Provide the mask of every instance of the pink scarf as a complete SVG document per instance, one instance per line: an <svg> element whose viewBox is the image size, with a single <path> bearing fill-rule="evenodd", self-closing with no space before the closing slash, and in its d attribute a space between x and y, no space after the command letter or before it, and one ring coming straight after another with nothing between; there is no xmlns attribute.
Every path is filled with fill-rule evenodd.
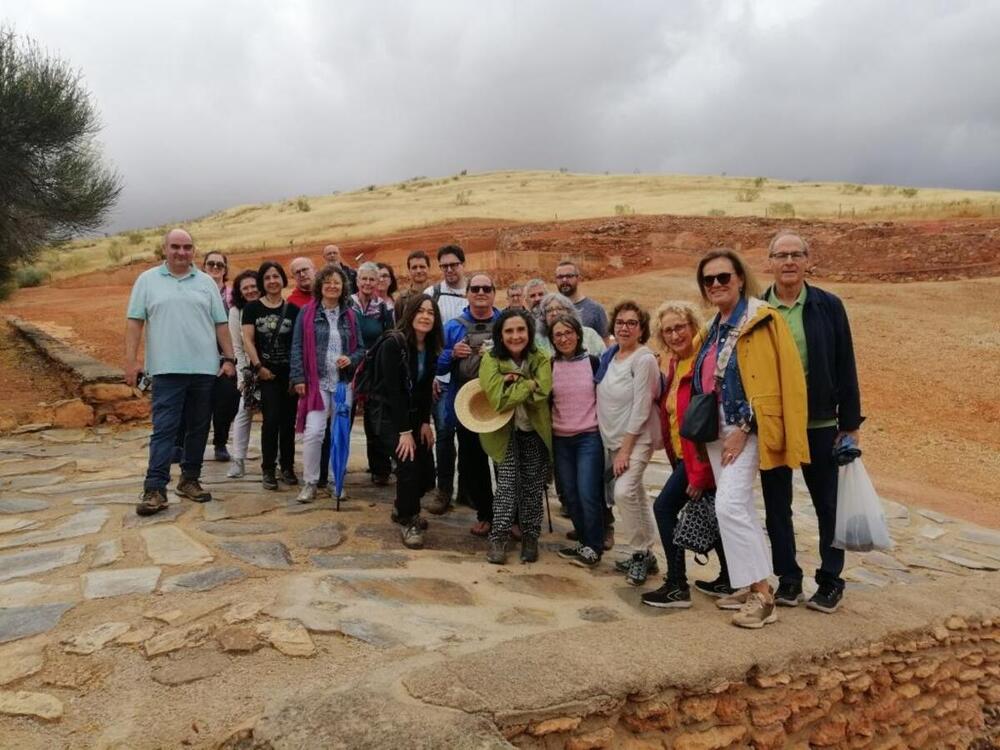
<svg viewBox="0 0 1000 750"><path fill-rule="evenodd" d="M307 413L313 411L321 411L325 410L319 386L319 381L314 323L318 305L315 300L311 300L301 311L303 372L305 376L306 396L298 400L295 431L300 433L304 432Z"/></svg>

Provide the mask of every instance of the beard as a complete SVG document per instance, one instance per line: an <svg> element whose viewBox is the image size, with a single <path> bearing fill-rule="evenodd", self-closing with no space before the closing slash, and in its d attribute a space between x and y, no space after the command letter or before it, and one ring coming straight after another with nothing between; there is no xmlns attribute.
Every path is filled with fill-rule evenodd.
<svg viewBox="0 0 1000 750"><path fill-rule="evenodd" d="M570 297L575 294L577 287L578 286L567 283L562 284L558 285L558 291L565 296Z"/></svg>

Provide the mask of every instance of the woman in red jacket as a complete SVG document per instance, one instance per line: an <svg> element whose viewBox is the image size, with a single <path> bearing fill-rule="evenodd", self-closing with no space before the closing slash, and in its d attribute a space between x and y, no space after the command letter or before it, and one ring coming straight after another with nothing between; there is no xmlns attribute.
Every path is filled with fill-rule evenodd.
<svg viewBox="0 0 1000 750"><path fill-rule="evenodd" d="M692 367L698 350L701 321L694 306L688 303L668 301L660 305L653 317L653 340L658 343L665 356L661 356L661 369L665 372L667 384L659 403L661 429L664 443L673 471L654 504L654 514L665 553L667 568L665 583L659 590L642 595L642 601L647 605L664 608L687 608L691 606L690 592L686 576L685 550L672 542L679 511L689 501L700 501L703 494L715 491L715 480L707 456L699 456L697 446L680 436L680 426L691 396ZM720 560L720 576L714 581L696 581L695 586L704 593L717 597L731 594L733 590L729 585L728 571L721 543L717 541L715 548Z"/></svg>

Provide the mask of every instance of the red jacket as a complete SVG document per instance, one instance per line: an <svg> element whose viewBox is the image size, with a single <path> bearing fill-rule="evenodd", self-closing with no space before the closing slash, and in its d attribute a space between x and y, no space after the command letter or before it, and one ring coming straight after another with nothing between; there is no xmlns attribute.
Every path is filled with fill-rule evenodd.
<svg viewBox="0 0 1000 750"><path fill-rule="evenodd" d="M676 466L679 457L674 455L670 431L670 419L675 418L680 426L683 422L683 416L689 405L692 390L693 370L688 372L679 382L677 396L677 415L667 415L667 398L675 374L677 359L671 356L667 382L659 402L661 431L666 452L672 466ZM696 489L710 490L715 488L714 474L707 458L701 459L696 445L690 441L681 437L682 457L689 484Z"/></svg>

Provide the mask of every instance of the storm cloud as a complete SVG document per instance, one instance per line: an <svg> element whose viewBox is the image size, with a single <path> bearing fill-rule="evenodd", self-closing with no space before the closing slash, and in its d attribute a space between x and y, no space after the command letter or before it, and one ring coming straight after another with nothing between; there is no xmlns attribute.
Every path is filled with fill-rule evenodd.
<svg viewBox="0 0 1000 750"><path fill-rule="evenodd" d="M733 174L969 188L1000 188L1000 90L992 78L1000 67L1000 2L802 0L783 2L599 2L580 0L391 2L379 1L85 2L81 0L7 0L1 20L80 70L101 114L103 151L124 177L125 189L109 230L192 218L234 204L329 192L423 175L519 168Z"/></svg>

